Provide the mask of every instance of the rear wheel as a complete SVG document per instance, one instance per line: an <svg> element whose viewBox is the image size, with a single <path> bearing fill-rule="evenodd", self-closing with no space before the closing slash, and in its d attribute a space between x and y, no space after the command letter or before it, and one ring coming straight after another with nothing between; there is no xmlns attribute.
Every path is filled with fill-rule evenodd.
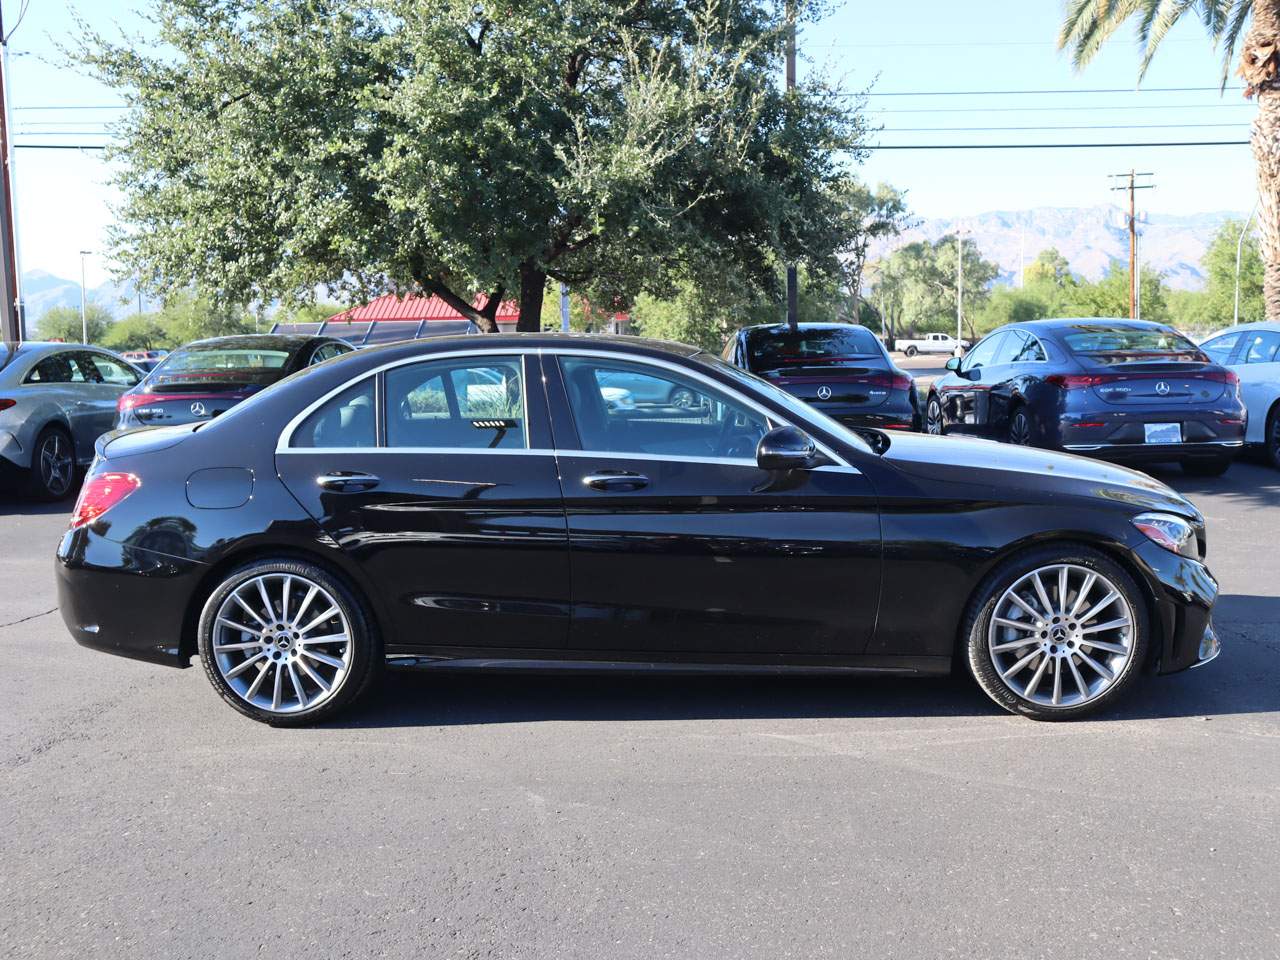
<svg viewBox="0 0 1280 960"><path fill-rule="evenodd" d="M915 357L918 353L918 349L915 345L910 345L904 350L905 356L910 358Z"/></svg>
<svg viewBox="0 0 1280 960"><path fill-rule="evenodd" d="M58 501L72 493L75 469L74 449L71 437L61 426L50 425L44 428L38 436L33 449L32 462L28 478L28 493L34 498L47 501Z"/></svg>
<svg viewBox="0 0 1280 960"><path fill-rule="evenodd" d="M683 387L677 387L671 391L668 402L672 406L683 409L688 409L693 407L695 403L695 398L694 394L690 389Z"/></svg>
<svg viewBox="0 0 1280 960"><path fill-rule="evenodd" d="M1280 403L1277 403L1270 411L1265 428L1264 446L1267 459L1273 467L1280 469Z"/></svg>
<svg viewBox="0 0 1280 960"><path fill-rule="evenodd" d="M931 435L939 436L943 435L943 417L939 398L935 395L931 395L926 405L925 432Z"/></svg>
<svg viewBox="0 0 1280 960"><path fill-rule="evenodd" d="M1024 408L1018 408L1010 418L1007 441L1012 444L1032 446L1032 425L1030 417Z"/></svg>
<svg viewBox="0 0 1280 960"><path fill-rule="evenodd" d="M317 565L289 560L259 560L233 571L207 599L198 626L199 657L214 688L233 708L255 720L276 725L301 725L328 719L366 694L380 671L383 657L380 641L356 596L344 583Z"/></svg>
<svg viewBox="0 0 1280 960"><path fill-rule="evenodd" d="M1184 472L1191 476L1206 477L1216 477L1225 474L1231 465L1231 459L1226 457L1194 459L1182 461L1181 465Z"/></svg>
<svg viewBox="0 0 1280 960"><path fill-rule="evenodd" d="M1040 548L1009 559L984 580L966 617L964 629L970 671L988 696L1006 710L1046 721L1078 718L1115 702L1134 681L1147 654L1148 624L1145 601L1133 579L1117 564L1103 554L1083 546L1064 545Z"/></svg>

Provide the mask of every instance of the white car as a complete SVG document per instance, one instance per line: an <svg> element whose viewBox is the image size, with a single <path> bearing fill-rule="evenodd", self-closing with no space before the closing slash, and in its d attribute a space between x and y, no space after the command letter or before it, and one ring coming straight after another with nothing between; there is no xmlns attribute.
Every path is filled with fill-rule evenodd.
<svg viewBox="0 0 1280 960"><path fill-rule="evenodd" d="M963 340L957 340L949 334L941 333L928 333L921 339L896 339L896 348L904 353L908 357L913 357L920 353L960 356L970 345L969 341Z"/></svg>
<svg viewBox="0 0 1280 960"><path fill-rule="evenodd" d="M1248 421L1245 438L1246 444L1263 448L1269 462L1280 469L1280 321L1265 321L1240 325L1217 333L1203 342L1200 347L1212 360L1233 370L1240 378L1241 395L1248 411Z"/></svg>

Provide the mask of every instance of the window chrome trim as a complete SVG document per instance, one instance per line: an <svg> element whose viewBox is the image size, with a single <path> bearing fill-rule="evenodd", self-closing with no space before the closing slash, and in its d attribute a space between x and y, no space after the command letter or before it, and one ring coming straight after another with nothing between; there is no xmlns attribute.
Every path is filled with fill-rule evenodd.
<svg viewBox="0 0 1280 960"><path fill-rule="evenodd" d="M486 349L464 349L407 358L387 363L350 379L306 406L286 424L278 438L275 453L334 451L375 453L396 452L529 452L530 435L529 430L528 376L529 370L528 357L535 349L524 347L501 351ZM520 363L522 385L522 402L525 412L523 430L526 447L520 450L492 450L488 448L410 447L394 447L377 444L372 447L304 447L294 448L290 446L295 429L315 411L339 394L370 379L374 380L375 409L385 408L385 382L379 384L377 379L388 371L404 366L465 357L516 358ZM375 440L383 439L380 432Z"/></svg>
<svg viewBox="0 0 1280 960"><path fill-rule="evenodd" d="M293 433L308 416L337 395L369 378L375 378L393 369L420 363L469 357L520 357L522 362L522 381L526 445L529 441L528 357L582 356L656 366L685 375L735 399L765 417L767 421L779 426L796 426L788 420L755 400L699 371L667 360L612 351L575 347L556 348L512 346L507 349L475 347L403 358L379 366L342 383L306 406L286 424L278 438L275 453L344 453L377 454L406 453L431 454L514 454L611 456L606 452L580 450L460 448L440 447L290 447ZM839 468L839 472L861 474L859 470L814 436L815 447L834 463L813 469L830 472L830 467ZM616 458L670 460L674 457L647 454L616 453ZM696 462L715 462L719 459L755 465L754 461L731 458L690 458Z"/></svg>

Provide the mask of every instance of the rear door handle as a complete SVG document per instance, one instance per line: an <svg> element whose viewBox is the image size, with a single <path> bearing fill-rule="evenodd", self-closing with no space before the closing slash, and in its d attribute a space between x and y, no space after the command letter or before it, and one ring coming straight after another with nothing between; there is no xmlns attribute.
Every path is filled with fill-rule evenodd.
<svg viewBox="0 0 1280 960"><path fill-rule="evenodd" d="M338 492L359 492L376 488L380 482L380 478L371 474L351 472L336 472L318 476L316 480L317 484L327 490Z"/></svg>
<svg viewBox="0 0 1280 960"><path fill-rule="evenodd" d="M645 488L649 482L648 478L638 473L627 471L602 471L584 476L583 483L591 488L604 491L632 491Z"/></svg>

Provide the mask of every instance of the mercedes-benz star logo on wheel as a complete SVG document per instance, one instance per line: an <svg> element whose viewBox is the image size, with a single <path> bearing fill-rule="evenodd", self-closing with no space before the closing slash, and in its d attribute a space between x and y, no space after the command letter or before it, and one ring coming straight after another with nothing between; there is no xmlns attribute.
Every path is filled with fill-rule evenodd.
<svg viewBox="0 0 1280 960"><path fill-rule="evenodd" d="M192 403L190 406L190 411L193 415L202 417L206 415L206 408L204 404L198 401Z"/></svg>
<svg viewBox="0 0 1280 960"><path fill-rule="evenodd" d="M832 395L832 391L830 387L825 385L818 388L817 393L817 397L822 400L826 400L830 399Z"/></svg>
<svg viewBox="0 0 1280 960"><path fill-rule="evenodd" d="M1168 383L1164 381L1159 381L1155 387L1155 392L1161 396L1165 396L1169 394L1171 389Z"/></svg>

